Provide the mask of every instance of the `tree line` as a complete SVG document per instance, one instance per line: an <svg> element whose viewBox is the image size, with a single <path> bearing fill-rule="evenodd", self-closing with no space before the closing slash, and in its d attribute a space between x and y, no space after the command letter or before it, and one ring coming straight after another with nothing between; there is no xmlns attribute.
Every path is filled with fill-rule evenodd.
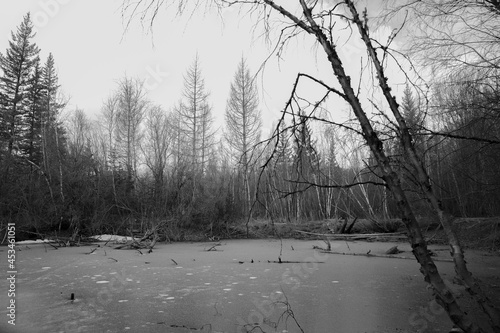
<svg viewBox="0 0 500 333"><path fill-rule="evenodd" d="M68 230L72 233L118 232L139 224L148 225L167 220L169 233L191 228L221 233L230 224L257 218L296 222L321 219L360 217L382 220L399 216L398 202L383 183L378 163L369 149L358 125L347 122L337 127L328 116L318 117L316 104L303 105L292 93L290 102L270 133L262 133L261 109L255 77L242 57L230 84L223 127L215 123L209 93L204 81L201 62L197 55L185 73L182 95L177 103L168 109L149 101L143 80L123 76L103 104L96 120L80 109L68 110L59 85L54 57L51 53L45 61L41 61L30 16L28 13L11 38L8 49L0 57L1 76L0 95L0 156L1 184L0 215L5 222L17 222L21 230L33 235L46 232ZM496 143L500 130L495 113L498 106L498 77L481 75L476 70L476 75L450 75L427 94L409 82L401 98L401 112L407 122L418 156L429 174L445 209L457 216L491 216L499 214L499 149ZM388 119L377 128L385 144L389 161L403 176L404 187L418 216L428 217L425 197L420 190L392 119Z"/></svg>

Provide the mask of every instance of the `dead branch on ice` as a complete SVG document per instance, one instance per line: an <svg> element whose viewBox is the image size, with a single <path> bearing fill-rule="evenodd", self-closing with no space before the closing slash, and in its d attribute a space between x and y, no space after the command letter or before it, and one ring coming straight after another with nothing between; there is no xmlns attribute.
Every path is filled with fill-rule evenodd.
<svg viewBox="0 0 500 333"><path fill-rule="evenodd" d="M298 230L293 230L299 233L310 235L332 240L365 240L369 239L388 238L406 238L405 232L385 233L358 234L328 234L316 233Z"/></svg>

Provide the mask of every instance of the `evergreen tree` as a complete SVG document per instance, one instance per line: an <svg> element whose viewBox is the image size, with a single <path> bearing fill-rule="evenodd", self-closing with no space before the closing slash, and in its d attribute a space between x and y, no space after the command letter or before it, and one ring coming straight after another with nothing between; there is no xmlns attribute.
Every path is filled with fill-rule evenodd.
<svg viewBox="0 0 500 333"><path fill-rule="evenodd" d="M10 43L5 55L0 54L0 68L4 74L0 77L1 87L3 94L3 100L1 112L2 116L1 118L3 131L1 137L2 141L7 142L7 151L11 155L15 147L19 144L20 134L26 124L24 122L24 117L26 113L25 103L33 69L38 59L39 50L35 43L31 41L35 34L33 30L33 25L29 13L24 16L23 22L17 29L17 33L11 32L12 40L8 42Z"/></svg>
<svg viewBox="0 0 500 333"><path fill-rule="evenodd" d="M43 99L42 124L42 141L41 145L43 160L43 167L51 179L54 173L57 178L59 183L59 193L61 201L65 202L64 188L63 183L64 179L63 174L63 156L66 150L66 140L64 127L59 123L58 118L61 111L65 105L58 96L59 89L58 78L56 71L54 58L50 52L42 71Z"/></svg>
<svg viewBox="0 0 500 333"><path fill-rule="evenodd" d="M26 126L23 132L22 139L20 146L21 151L29 160L38 165L39 165L42 160L42 120L44 107L43 103L44 99L44 88L42 84L42 71L39 60L34 64L34 69L29 82L29 86L27 91L25 120Z"/></svg>
<svg viewBox="0 0 500 333"><path fill-rule="evenodd" d="M293 132L293 164L294 162L293 177L296 182L293 187L293 195L295 202L295 216L298 221L301 218L305 209L304 204L306 204L307 189L308 187L307 183L318 183L315 174L319 168L319 161L317 152L314 146L316 141L312 138L312 132L309 126L307 117L303 111L299 111L298 119L298 123L292 128Z"/></svg>
<svg viewBox="0 0 500 333"><path fill-rule="evenodd" d="M293 147L290 143L290 130L284 118L279 123L276 129L275 136L276 143L275 144L275 148L273 152L271 152L275 154L274 158L275 162L275 166L286 169L289 167L292 162L293 154Z"/></svg>
<svg viewBox="0 0 500 333"><path fill-rule="evenodd" d="M413 94L409 85L406 85L403 95L401 106L402 115L403 115L410 130L410 132L414 138L417 133L418 135L419 130L422 125L423 119L423 115L419 107L418 103Z"/></svg>
<svg viewBox="0 0 500 333"><path fill-rule="evenodd" d="M409 85L407 84L405 88L400 106L401 113L405 120L415 144L418 154L422 153L422 147L423 143L419 135L420 130L423 124L423 115ZM405 158L400 137L396 136L393 142L388 148L393 159L400 167L404 164Z"/></svg>
<svg viewBox="0 0 500 333"><path fill-rule="evenodd" d="M0 81L0 162L7 150L8 135L7 137L7 124L6 119L8 119L6 112L7 111L8 101L7 95L3 94L3 88L2 81Z"/></svg>
<svg viewBox="0 0 500 333"><path fill-rule="evenodd" d="M57 123L57 118L61 110L65 105L59 101L57 95L59 90L58 77L56 72L55 63L52 53L50 53L46 61L42 71L42 83L45 90L45 94L44 111L45 113L43 121L47 128L54 128Z"/></svg>
<svg viewBox="0 0 500 333"><path fill-rule="evenodd" d="M267 200L269 205L268 209L272 208L279 216L285 217L289 217L292 211L292 205L291 198L293 197L288 195L283 198L276 195L280 193L292 193L293 187L290 181L292 172L293 160L293 145L291 142L291 130L283 117L276 126L272 126L275 128L271 135L271 145L269 145L268 157L272 166L271 172L267 172L267 180L269 188L268 192L270 196Z"/></svg>
<svg viewBox="0 0 500 333"><path fill-rule="evenodd" d="M339 167L336 155L337 151L337 145L335 133L335 129L329 126L324 129L323 133L323 137L324 143L326 149L322 152L321 156L322 160L326 166L330 170L334 170Z"/></svg>
<svg viewBox="0 0 500 333"><path fill-rule="evenodd" d="M298 117L299 121L293 129L294 133L294 155L295 163L297 166L298 177L304 177L312 171L313 167L315 167L319 164L317 151L315 148L315 141L312 137L312 133L307 118L303 112L300 112Z"/></svg>

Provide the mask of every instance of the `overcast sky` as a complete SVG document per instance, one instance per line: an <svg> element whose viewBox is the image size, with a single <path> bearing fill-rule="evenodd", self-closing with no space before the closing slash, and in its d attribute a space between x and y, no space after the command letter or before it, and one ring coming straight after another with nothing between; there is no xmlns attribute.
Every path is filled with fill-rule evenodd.
<svg viewBox="0 0 500 333"><path fill-rule="evenodd" d="M25 14L30 11L37 31L35 41L41 50L42 62L51 51L55 59L62 91L70 98L69 110L79 107L91 116L99 113L103 101L115 89L117 80L126 75L143 79L149 92L149 99L168 110L178 101L181 95L184 74L198 52L203 74L215 117L222 123L229 87L238 63L243 55L254 73L270 53L272 45L267 45L260 35L262 31L258 28L252 35L252 28L257 16L242 15L236 10L224 10L222 19L216 12L200 11L192 17L177 18L163 10L158 17L152 35L135 19L126 32L121 14L122 0L3 0L0 15L0 52L4 53L10 39L10 32L16 29ZM263 75L259 77L258 83L261 93L261 107L265 127L270 128L272 123L276 120L288 97L297 73L304 72L318 76L326 81L333 82L333 77L322 52L316 57L308 38L301 37L295 42L290 44L281 60L274 55L267 64ZM359 43L341 48L348 69L357 77L360 67L358 57L365 54ZM381 28L379 34L388 34L389 29Z"/></svg>

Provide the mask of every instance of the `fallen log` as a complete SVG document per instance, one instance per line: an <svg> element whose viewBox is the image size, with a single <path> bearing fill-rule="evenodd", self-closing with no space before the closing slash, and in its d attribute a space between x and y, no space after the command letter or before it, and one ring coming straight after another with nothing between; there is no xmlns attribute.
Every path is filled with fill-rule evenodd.
<svg viewBox="0 0 500 333"><path fill-rule="evenodd" d="M336 240L359 240L377 238L406 238L406 232L384 233L360 234L326 234L310 232L298 230L293 230L299 233L315 236Z"/></svg>
<svg viewBox="0 0 500 333"><path fill-rule="evenodd" d="M293 264L304 263L302 264L307 263L326 263L323 261L291 261L283 260L273 261L267 260L268 263L284 264L286 263L290 264L291 263Z"/></svg>
<svg viewBox="0 0 500 333"><path fill-rule="evenodd" d="M207 252L212 251L220 251L217 248L217 246L221 246L223 244L219 243L217 243L213 245L210 248L206 249L203 250Z"/></svg>
<svg viewBox="0 0 500 333"><path fill-rule="evenodd" d="M282 260L278 259L280 260L267 260L267 263L284 264L298 264L300 263L305 264L324 263L326 262L322 261L294 261ZM242 261L238 261L239 264L243 264L248 262ZM249 262L251 263L255 263L254 259ZM260 263L262 261L256 261Z"/></svg>
<svg viewBox="0 0 500 333"><path fill-rule="evenodd" d="M322 253L330 254L343 255L360 256L371 257L386 258L397 259L416 260L416 258L412 256L401 256L391 255L373 254L369 251L368 253L351 253L332 251L327 251L316 248L317 249ZM454 259L438 258L433 258L434 261L448 262L452 263Z"/></svg>

